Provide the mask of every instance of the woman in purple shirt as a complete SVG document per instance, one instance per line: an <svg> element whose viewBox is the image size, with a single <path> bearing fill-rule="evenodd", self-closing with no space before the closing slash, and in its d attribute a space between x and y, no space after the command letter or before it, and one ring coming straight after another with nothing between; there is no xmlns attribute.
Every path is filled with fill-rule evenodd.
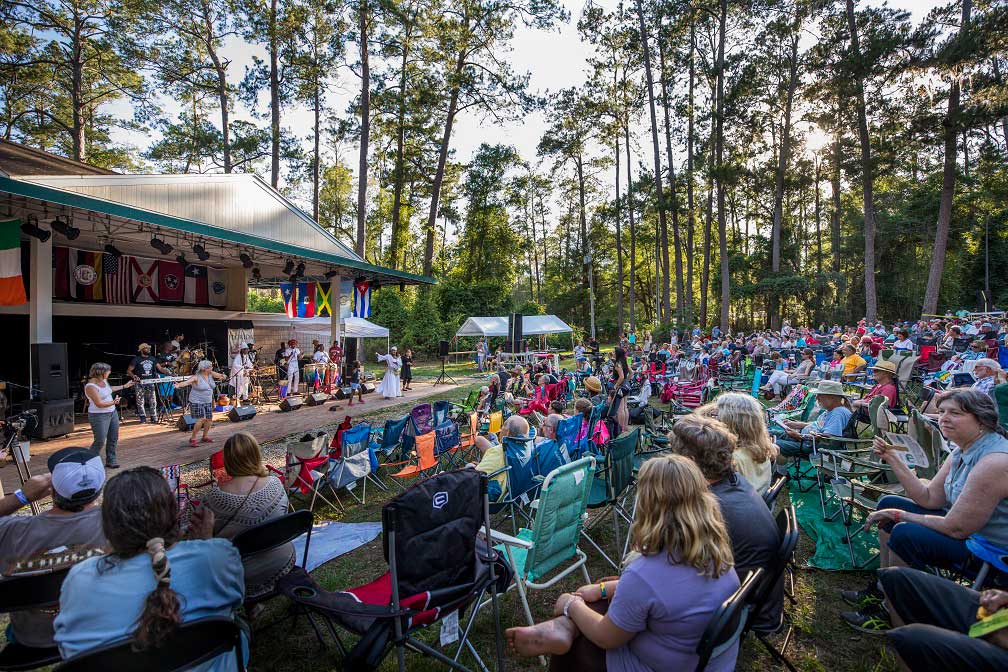
<svg viewBox="0 0 1008 672"><path fill-rule="evenodd" d="M638 507L631 535L631 552L624 562L625 569L618 580L582 586L576 593L560 595L554 609L555 618L539 625L511 628L506 633L511 650L520 656L553 655L553 669L604 670L611 672L640 672L695 669L698 660L695 650L714 611L740 586L733 565L732 546L716 498L712 495L700 470L687 458L675 455L648 460L639 471ZM737 644L709 662L708 671L727 672L734 669L738 650Z"/></svg>

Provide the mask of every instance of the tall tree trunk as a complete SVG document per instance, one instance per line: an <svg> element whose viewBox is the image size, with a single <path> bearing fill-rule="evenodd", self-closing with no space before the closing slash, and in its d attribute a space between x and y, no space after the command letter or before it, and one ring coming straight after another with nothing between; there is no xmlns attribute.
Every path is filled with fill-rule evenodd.
<svg viewBox="0 0 1008 672"><path fill-rule="evenodd" d="M318 223L319 215L320 173L320 132L321 110L321 83L316 74L316 79L314 83L313 98L314 133L313 144L313 161L312 169L313 191L313 219Z"/></svg>
<svg viewBox="0 0 1008 672"><path fill-rule="evenodd" d="M405 135L407 75L408 58L412 20L408 20L408 24L404 29L399 86L399 105L396 124L396 144L395 165L393 171L393 199L391 215L391 240L389 248L388 263L394 269L400 268L400 262L405 263L405 243L407 236L404 230L409 224L401 221L401 207L404 182L404 157Z"/></svg>
<svg viewBox="0 0 1008 672"><path fill-rule="evenodd" d="M85 149L85 132L83 90L83 73L84 69L83 52L83 44L84 38L82 34L85 23L80 11L75 4L73 11L74 26L73 31L71 63L71 94L72 116L72 158L77 161L86 161L87 157Z"/></svg>
<svg viewBox="0 0 1008 672"><path fill-rule="evenodd" d="M875 276L875 216L873 204L873 167L865 101L864 75L854 8L854 0L846 0L846 9L852 57L857 65L855 102L857 110L863 184L864 218L864 243L865 317L870 324L877 320L877 300Z"/></svg>
<svg viewBox="0 0 1008 672"><path fill-rule="evenodd" d="M687 162L687 215L688 219L686 253L687 264L686 275L687 294L686 303L688 314L688 321L691 325L693 321L694 263L695 209L694 200L694 93L695 71L694 55L695 51L695 16L691 11L690 22L689 73L688 99Z"/></svg>
<svg viewBox="0 0 1008 672"><path fill-rule="evenodd" d="M370 126L370 82L369 59L368 30L368 9L367 0L360 0L359 11L360 54L361 62L361 124L358 181L357 218L355 251L358 256L365 259L365 250L366 236L365 232L367 196L369 138Z"/></svg>
<svg viewBox="0 0 1008 672"><path fill-rule="evenodd" d="M840 219L841 197L841 134L839 127L835 132L835 137L833 145L833 151L831 177L831 200L832 204L830 224L831 234L831 254L832 260L831 269L834 274L840 274L841 223Z"/></svg>
<svg viewBox="0 0 1008 672"><path fill-rule="evenodd" d="M449 149L454 118L457 112L460 89L459 78L464 70L465 62L465 52L460 52L457 59L452 81L455 82L450 93L449 104L445 120L445 126L440 146L438 162L432 186L431 201L427 224L427 238L424 257L424 275L430 275L433 252L433 237L440 197L440 190L444 177Z"/></svg>
<svg viewBox="0 0 1008 672"><path fill-rule="evenodd" d="M998 57L995 56L992 60L993 66L994 79L997 84L1002 84L1001 74ZM1008 154L1008 115L1006 115L1001 118L1002 130L1005 142L1006 152Z"/></svg>
<svg viewBox="0 0 1008 672"><path fill-rule="evenodd" d="M654 81L650 57L649 39L641 0L636 0L640 34L642 45L648 95L651 129L654 166L654 179L659 220L658 227L661 237L660 245L663 249L664 259L667 265L668 257L668 232L662 183L662 175L654 92ZM665 284L665 291L662 304L667 312L669 303L667 278ZM656 255L656 275L658 272L658 260L662 255ZM659 311L658 322L662 322L662 316Z"/></svg>
<svg viewBox="0 0 1008 672"><path fill-rule="evenodd" d="M532 234L533 265L535 281L535 300L541 303L541 286L540 269L538 253L539 246L537 233L536 220L536 199L535 180L534 176L530 171L530 194L532 222L531 220Z"/></svg>
<svg viewBox="0 0 1008 672"><path fill-rule="evenodd" d="M588 291L589 283L588 275L590 264L585 262L585 257L591 254L590 244L588 238L586 208L585 180L582 157L579 154L575 159L575 165L577 174L578 186L578 212L580 232L579 249L581 256L580 264L582 271L582 288Z"/></svg>
<svg viewBox="0 0 1008 672"><path fill-rule="evenodd" d="M624 279L621 218L620 201L620 150L618 126L615 136L615 148L614 155L616 190L615 199L616 253L617 277L616 281L617 299L617 321L619 328L623 329L624 319Z"/></svg>
<svg viewBox="0 0 1008 672"><path fill-rule="evenodd" d="M216 91L220 110L222 133L223 168L225 173L231 173L233 169L231 152L229 118L229 103L228 88L226 76L226 66L220 59L209 27L210 23L209 17L205 17L208 31L206 44L208 49L208 54L213 64L216 77Z"/></svg>
<svg viewBox="0 0 1008 672"><path fill-rule="evenodd" d="M719 248L721 275L721 297L720 326L723 332L729 331L730 284L726 230L724 180L724 73L725 67L724 50L727 9L727 0L721 0L720 5L717 66L717 113L716 120L717 134L716 157L719 241Z"/></svg>
<svg viewBox="0 0 1008 672"><path fill-rule="evenodd" d="M706 209L703 236L703 256L701 278L700 325L702 329L706 328L708 313L708 302L710 283L711 239L713 212L713 172L709 167L708 172Z"/></svg>
<svg viewBox="0 0 1008 672"><path fill-rule="evenodd" d="M280 158L280 91L278 59L279 59L279 40L277 28L278 0L271 0L268 31L270 67L269 75L270 79L271 123L271 184L275 190L279 182Z"/></svg>
<svg viewBox="0 0 1008 672"><path fill-rule="evenodd" d="M933 255L928 277L922 310L923 314L936 314L947 247L956 181L956 153L957 147L956 136L959 121L960 87L958 77L953 77L949 92L948 111L943 123L944 137L944 157L943 178ZM959 33L959 38L964 38L968 35L972 0L962 0L962 17Z"/></svg>
<svg viewBox="0 0 1008 672"><path fill-rule="evenodd" d="M786 174L789 166L791 145L791 121L793 102L798 79L797 74L798 27L796 24L791 40L789 59L788 81L781 144L775 178L774 206L771 239L772 246L771 265L771 272L775 274L780 272L781 264L781 248L783 233L782 229L784 186ZM779 299L775 293L771 298L771 328L779 330L780 322Z"/></svg>
<svg viewBox="0 0 1008 672"><path fill-rule="evenodd" d="M677 324L682 324L684 309L683 263L680 233L678 198L672 148L671 135L669 90L665 60L664 40L659 39L660 70L661 78L665 132L666 152L670 180L669 198L671 202L675 273L676 295L676 305L675 320ZM666 269L668 265L667 232L665 238L665 249L664 253ZM667 300L669 282L666 275L664 291Z"/></svg>
<svg viewBox="0 0 1008 672"><path fill-rule="evenodd" d="M815 156L815 191L814 195L816 242L816 261L817 275L821 282L822 268L822 241L821 218L820 188L821 176L821 165L819 157Z"/></svg>
<svg viewBox="0 0 1008 672"><path fill-rule="evenodd" d="M626 151L627 173L627 207L630 232L630 258L629 309L629 319L631 331L635 329L636 307L636 291L635 286L637 274L636 245L637 234L634 216L632 168L628 113L624 112L623 128Z"/></svg>

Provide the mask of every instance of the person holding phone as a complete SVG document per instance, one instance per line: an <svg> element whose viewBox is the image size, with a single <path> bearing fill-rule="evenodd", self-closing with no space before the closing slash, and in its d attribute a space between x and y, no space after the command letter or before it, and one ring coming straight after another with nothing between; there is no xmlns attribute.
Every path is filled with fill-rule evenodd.
<svg viewBox="0 0 1008 672"><path fill-rule="evenodd" d="M107 381L112 367L105 362L96 362L91 366L88 379L84 389L88 402L88 416L94 438L89 449L99 456L104 445L106 455L105 466L111 470L119 467L116 455L116 449L118 440L119 422L118 407L121 397L112 397L114 393L133 386L135 381L131 380L120 386L113 386Z"/></svg>

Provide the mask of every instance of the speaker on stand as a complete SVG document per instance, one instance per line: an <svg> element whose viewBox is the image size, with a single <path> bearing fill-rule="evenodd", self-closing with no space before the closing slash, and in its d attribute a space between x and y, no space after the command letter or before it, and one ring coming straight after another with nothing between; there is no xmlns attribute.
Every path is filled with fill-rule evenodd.
<svg viewBox="0 0 1008 672"><path fill-rule="evenodd" d="M450 376L446 374L445 367L448 355L450 344L449 340L439 340L439 358L440 356L442 366L440 374L433 384L435 386L441 384L446 384L449 380L453 385L458 383Z"/></svg>

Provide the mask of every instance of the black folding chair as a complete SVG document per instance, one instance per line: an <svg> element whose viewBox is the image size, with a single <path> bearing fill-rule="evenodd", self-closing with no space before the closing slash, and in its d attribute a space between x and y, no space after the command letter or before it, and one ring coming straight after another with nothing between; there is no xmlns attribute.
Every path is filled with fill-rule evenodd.
<svg viewBox="0 0 1008 672"><path fill-rule="evenodd" d="M787 486L788 480L787 476L780 476L775 480L774 480L763 496L763 500L771 511L773 511L780 492Z"/></svg>
<svg viewBox="0 0 1008 672"><path fill-rule="evenodd" d="M758 583L764 572L763 568L757 568L749 573L738 589L714 612L697 646L696 652L699 658L695 672L704 671L710 661L717 658L739 642L744 631L750 611L748 596Z"/></svg>
<svg viewBox="0 0 1008 672"><path fill-rule="evenodd" d="M54 572L15 576L0 580L0 613L8 613L53 607L58 605L61 586L69 570L67 568ZM7 671L32 670L59 662L61 657L57 647L30 647L15 643L8 643L0 653L0 670Z"/></svg>
<svg viewBox="0 0 1008 672"><path fill-rule="evenodd" d="M783 581L785 572L789 573L790 591L785 588L785 594L793 595L794 587L791 566L799 538L799 529L795 509L793 504L778 513L776 519L781 538L781 542L772 564L768 567L763 579L750 595L749 603L751 616L758 615L775 596L778 582ZM784 604L782 608L780 622L773 628L762 628L757 626L754 617L747 623L745 632L752 631L773 658L791 672L797 672L786 656L786 651L794 629ZM778 650L768 639L768 636L781 631L787 626L783 642Z"/></svg>
<svg viewBox="0 0 1008 672"><path fill-rule="evenodd" d="M244 672L245 668L241 642L241 629L232 618L216 616L189 621L183 624L159 647L134 651L135 641L132 637L120 639L70 658L56 668L56 672L107 672L111 670L118 672L180 672L205 663L220 655L233 651L239 672Z"/></svg>

